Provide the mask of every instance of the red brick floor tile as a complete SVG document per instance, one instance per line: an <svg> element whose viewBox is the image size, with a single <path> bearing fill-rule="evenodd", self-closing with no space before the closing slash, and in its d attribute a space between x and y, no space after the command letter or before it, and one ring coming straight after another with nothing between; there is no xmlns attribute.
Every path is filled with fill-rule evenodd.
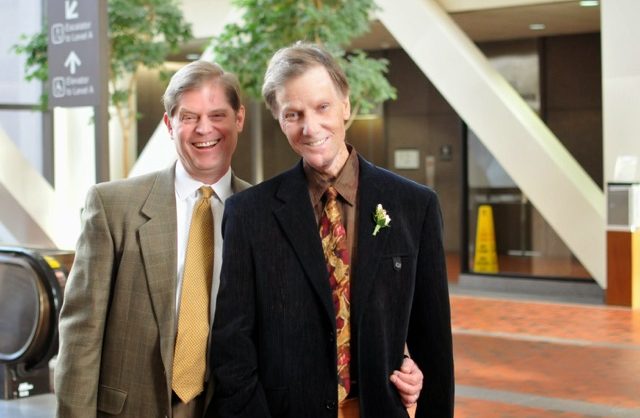
<svg viewBox="0 0 640 418"><path fill-rule="evenodd" d="M583 402L621 408L638 409L640 418L640 312L618 308L471 297L467 296L452 296L452 321L454 333L454 350L456 369L456 383L467 387L543 397L553 399ZM509 403L507 398L504 403L486 400L458 397L456 418L475 417L587 417L573 412L529 408Z"/></svg>
<svg viewBox="0 0 640 418"><path fill-rule="evenodd" d="M548 409L532 408L509 404L467 398L461 397L456 398L455 413L455 418L594 418L594 415L586 415Z"/></svg>
<svg viewBox="0 0 640 418"><path fill-rule="evenodd" d="M453 329L462 330L470 330L550 337L612 343L640 345L640 311L609 307L521 301L460 296L451 296Z"/></svg>
<svg viewBox="0 0 640 418"><path fill-rule="evenodd" d="M480 388L519 392L551 397L625 407L640 408L640 350L624 350L609 348L576 346L551 343L510 340L501 338L455 335L454 341L456 372L456 383Z"/></svg>

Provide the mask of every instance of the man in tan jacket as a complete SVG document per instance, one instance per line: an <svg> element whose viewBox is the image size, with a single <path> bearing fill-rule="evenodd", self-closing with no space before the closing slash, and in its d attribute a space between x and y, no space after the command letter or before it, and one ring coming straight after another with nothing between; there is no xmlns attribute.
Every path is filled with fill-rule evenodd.
<svg viewBox="0 0 640 418"><path fill-rule="evenodd" d="M209 199L213 216L214 252L209 312L214 312L221 260L222 241L220 227L225 200L234 193L246 189L250 185L234 176L229 166L244 122L244 109L240 102L239 89L236 79L215 64L198 61L185 66L174 75L164 95L165 110L164 121L175 144L179 160L168 169L139 177L96 185L89 191L74 265L66 287L60 322L60 347L55 376L58 417L78 417L87 418L99 416L142 417L200 417L213 388L205 374L201 393L186 402L175 394L172 388L174 353L180 306L179 297L191 216L201 185L211 186L214 195Z"/></svg>

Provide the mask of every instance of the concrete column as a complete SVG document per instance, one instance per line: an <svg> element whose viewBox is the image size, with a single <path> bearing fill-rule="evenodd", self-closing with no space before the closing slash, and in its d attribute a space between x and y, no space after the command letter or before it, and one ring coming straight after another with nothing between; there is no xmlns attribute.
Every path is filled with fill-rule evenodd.
<svg viewBox="0 0 640 418"><path fill-rule="evenodd" d="M640 12L640 3L636 0L601 1L601 20L603 95L603 146L605 183L619 182L630 183L640 181L640 138L638 121L640 121L640 56L637 52L637 41L640 37L640 26L636 23ZM640 307L640 232L632 221L628 230L610 230L607 234L607 275L608 285L606 298L607 304ZM632 161L623 178L616 174L616 162L625 158Z"/></svg>
<svg viewBox="0 0 640 418"><path fill-rule="evenodd" d="M605 183L615 181L614 174L615 164L618 157L627 155L636 157L639 161L632 181L640 181L640 53L638 53L638 39L640 39L640 26L637 21L640 14L640 2L636 0L601 1L602 72L603 76L603 114L604 142L603 146Z"/></svg>

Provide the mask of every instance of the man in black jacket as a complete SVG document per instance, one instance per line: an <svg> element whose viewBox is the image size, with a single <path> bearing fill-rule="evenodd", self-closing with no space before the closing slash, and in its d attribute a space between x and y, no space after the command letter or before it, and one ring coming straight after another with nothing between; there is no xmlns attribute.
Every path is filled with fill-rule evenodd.
<svg viewBox="0 0 640 418"><path fill-rule="evenodd" d="M416 417L453 418L454 382L450 314L440 208L434 191L366 162L345 140L345 122L350 116L349 88L344 73L326 51L312 44L297 44L276 52L268 67L263 88L264 98L301 162L292 169L228 200L223 228L225 244L217 311L214 324L211 359L216 385L214 405L221 417L328 417L397 418L409 415L393 383L407 350L427 378L417 401Z"/></svg>

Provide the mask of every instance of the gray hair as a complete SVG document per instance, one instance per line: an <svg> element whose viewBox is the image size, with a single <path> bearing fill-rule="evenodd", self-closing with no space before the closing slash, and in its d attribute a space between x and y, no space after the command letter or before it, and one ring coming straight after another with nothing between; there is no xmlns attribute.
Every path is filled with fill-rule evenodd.
<svg viewBox="0 0 640 418"><path fill-rule="evenodd" d="M275 117L278 110L278 105L276 99L277 90L285 85L288 81L301 75L311 68L318 66L323 66L327 71L332 80L335 87L345 98L349 93L349 86L345 73L330 53L323 48L315 44L298 42L290 46L281 49L276 52L271 59L265 74L262 90L263 97L267 106Z"/></svg>
<svg viewBox="0 0 640 418"><path fill-rule="evenodd" d="M190 62L173 75L165 92L162 99L167 115L172 117L179 103L183 94L189 91L197 89L208 82L217 82L223 87L228 101L235 113L239 110L241 105L239 84L237 78L232 73L226 72L217 64L201 60Z"/></svg>

